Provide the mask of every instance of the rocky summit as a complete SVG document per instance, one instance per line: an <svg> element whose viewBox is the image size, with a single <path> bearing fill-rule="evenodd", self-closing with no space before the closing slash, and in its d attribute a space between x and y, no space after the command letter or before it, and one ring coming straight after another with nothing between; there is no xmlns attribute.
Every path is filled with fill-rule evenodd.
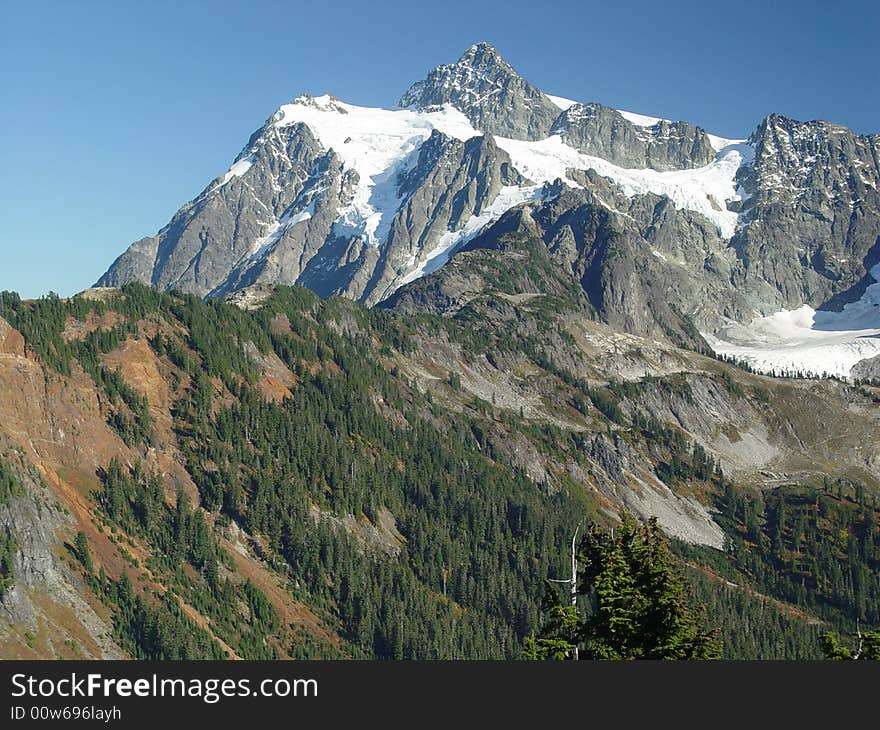
<svg viewBox="0 0 880 730"><path fill-rule="evenodd" d="M861 135L825 121L801 122L771 114L739 139L724 139L688 122L666 120L546 94L519 75L491 44L477 43L453 63L436 67L404 93L395 109L357 107L331 96L303 95L280 107L251 138L226 172L180 209L158 234L133 243L98 281L102 287L137 282L214 298L256 285L300 284L323 296L341 295L374 306L442 267L466 246L495 246L498 233L515 228L542 241L571 274L571 286L583 288L593 306L590 316L632 333L709 347L765 371L847 375L856 363L880 355L880 317L871 269L880 262L880 135Z"/></svg>

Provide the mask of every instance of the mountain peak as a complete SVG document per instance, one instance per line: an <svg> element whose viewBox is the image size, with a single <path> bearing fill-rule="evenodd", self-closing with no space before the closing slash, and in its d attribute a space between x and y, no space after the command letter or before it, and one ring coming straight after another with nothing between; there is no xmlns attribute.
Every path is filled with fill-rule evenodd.
<svg viewBox="0 0 880 730"><path fill-rule="evenodd" d="M536 140L546 137L560 110L545 94L522 78L502 56L495 47L486 42L478 42L468 48L455 63L438 66L429 72L426 78L413 84L401 98L398 105L422 110L446 104L451 105L463 113L477 129L484 132L522 140Z"/></svg>
<svg viewBox="0 0 880 730"><path fill-rule="evenodd" d="M464 52L463 56L477 52L491 52L499 55L497 49L489 43L485 41L480 41L473 44Z"/></svg>
<svg viewBox="0 0 880 730"><path fill-rule="evenodd" d="M520 78L494 46L483 40L472 45L464 51L456 62L437 66L431 70L425 78L416 82L404 93L399 102L399 106L421 108L447 103L454 103L451 98L454 94L466 91L486 80L486 74L491 74L493 83L497 83L506 77Z"/></svg>
<svg viewBox="0 0 880 730"><path fill-rule="evenodd" d="M494 46L485 41L481 41L472 45L466 49L455 65L475 67L486 65L502 65L512 73L516 73Z"/></svg>

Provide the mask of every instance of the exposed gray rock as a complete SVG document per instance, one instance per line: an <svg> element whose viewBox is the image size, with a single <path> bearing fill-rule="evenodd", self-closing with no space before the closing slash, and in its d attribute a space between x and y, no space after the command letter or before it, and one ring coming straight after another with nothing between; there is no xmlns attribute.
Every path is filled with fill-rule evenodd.
<svg viewBox="0 0 880 730"><path fill-rule="evenodd" d="M204 296L219 289L252 254L255 244L272 230L275 221L308 204L308 193L318 180L339 171L338 162L322 148L307 126L299 124L278 128L270 120L237 159L250 158L251 165L242 175L216 179L196 199L182 207L154 239L141 240L115 262L98 283L103 286L116 286L132 281L142 281L162 290L178 289ZM154 259L148 271L146 263L151 253Z"/></svg>
<svg viewBox="0 0 880 730"><path fill-rule="evenodd" d="M357 172L344 170L341 162L335 153L328 151L320 158L297 196L268 229L260 241L220 286L211 293L217 295L255 284L296 283L319 254L326 256L328 250L337 252L337 259L346 258L354 239L338 236L334 230L339 208L348 204L351 200L358 181ZM331 288L318 292L326 296L333 292ZM346 277L340 275L336 278L335 287Z"/></svg>
<svg viewBox="0 0 880 730"><path fill-rule="evenodd" d="M73 520L48 503L48 493L36 476L20 468L17 477L25 492L12 498L0 508L0 530L11 535L18 549L14 558L15 584L0 598L0 643L4 634L13 629L37 634L49 624L54 636L78 637L83 631L95 641L97 652L93 655L88 646L78 645L85 658L102 659L120 659L126 656L112 638L112 628L98 616L83 596L87 589L82 580L71 571L59 557L65 539L72 539L74 528ZM81 625L80 632L75 625L59 625L56 616L47 616L45 610L46 600L73 612L73 620ZM51 644L51 637L41 636Z"/></svg>
<svg viewBox="0 0 880 730"><path fill-rule="evenodd" d="M748 195L741 214L744 224L730 242L742 264L742 271L730 281L734 287L753 290L756 308L764 315L784 307L792 310L805 303L815 308L839 309L847 302L858 298L873 280L867 272L880 258L880 135L859 136L848 129L823 121L799 122L773 114L762 121L749 140L755 150L754 163L740 170L739 182ZM773 290L761 297L757 292L768 286Z"/></svg>
<svg viewBox="0 0 880 730"><path fill-rule="evenodd" d="M715 158L715 151L705 130L683 121L673 122L662 120L649 127L636 126L616 110L597 104L575 104L561 114L551 129L551 134L560 134L566 143L589 155L600 157L622 167L644 169L668 170L700 167L708 164Z"/></svg>
<svg viewBox="0 0 880 730"><path fill-rule="evenodd" d="M454 64L439 66L431 71L425 79L412 85L399 101L399 106L424 109L449 103L464 113L477 129L503 137L527 140L538 140L546 137L561 111L545 94L518 75L493 46L486 43L478 43L470 47Z"/></svg>
<svg viewBox="0 0 880 730"><path fill-rule="evenodd" d="M707 545L719 549L723 548L724 534L705 506L694 499L674 493L669 487L657 478L650 464L621 438L610 439L603 434L598 434L590 441L590 456L595 465L591 473L597 477L601 490L626 509L644 520L656 517L660 526L668 534L691 543Z"/></svg>
<svg viewBox="0 0 880 730"><path fill-rule="evenodd" d="M96 286L101 287L116 287L132 282L151 283L161 234L156 236L143 238L130 245L113 263L108 270L99 280Z"/></svg>
<svg viewBox="0 0 880 730"><path fill-rule="evenodd" d="M859 362L854 365L850 372L850 377L857 379L880 382L880 356L866 359Z"/></svg>

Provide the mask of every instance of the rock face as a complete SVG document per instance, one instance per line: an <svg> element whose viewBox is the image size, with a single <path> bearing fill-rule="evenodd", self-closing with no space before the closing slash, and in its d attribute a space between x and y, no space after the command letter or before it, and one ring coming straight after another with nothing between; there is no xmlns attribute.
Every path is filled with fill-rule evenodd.
<svg viewBox="0 0 880 730"><path fill-rule="evenodd" d="M475 128L494 135L522 140L539 140L547 137L554 122L561 111L545 94L518 75L493 46L486 43L478 43L469 48L456 63L440 66L432 70L424 80L416 82L400 99L399 106L422 109L449 103L465 114Z"/></svg>
<svg viewBox="0 0 880 730"><path fill-rule="evenodd" d="M850 375L854 378L880 382L880 357L873 357L858 362L852 369Z"/></svg>
<svg viewBox="0 0 880 730"><path fill-rule="evenodd" d="M733 285L753 290L757 306L765 314L782 306L792 309L806 303L816 308L837 308L859 297L867 284L873 283L867 271L880 260L880 135L859 136L848 129L823 121L799 122L773 114L764 119L749 140L755 151L754 164L740 170L739 182L747 195L741 216L744 223L730 243L742 263L742 276L734 279Z"/></svg>
<svg viewBox="0 0 880 730"><path fill-rule="evenodd" d="M40 658L63 658L63 650L75 645L77 658L98 659L122 659L127 657L113 639L112 626L98 615L83 595L85 591L81 581L58 556L64 533L70 532L73 520L51 502L51 495L32 474L23 471L19 477L26 490L25 494L15 496L0 507L0 529L12 536L17 548L14 560L15 582L0 600L0 658L22 658L13 653L19 640L15 630L46 635L45 647L31 647Z"/></svg>
<svg viewBox="0 0 880 730"><path fill-rule="evenodd" d="M739 262L715 226L698 214L676 208L668 199L653 195L626 197L613 184L594 173L587 173L579 191L560 184L549 188L544 199L512 209L465 246L465 251L494 250L514 254L533 242L543 248L572 286L584 292L596 317L617 329L641 335L661 336L703 350L706 345L691 324L715 320L719 310L727 317L745 317L751 306L747 299L727 285L732 271L739 271ZM388 301L388 306L403 312L426 311L443 314L453 310L456 291L467 292L473 287L450 281L444 270L400 288ZM537 290L546 291L539 281Z"/></svg>
<svg viewBox="0 0 880 730"><path fill-rule="evenodd" d="M326 149L307 125L299 123L281 127L273 117L254 136L226 175L215 180L199 197L182 208L156 237L139 241L126 251L100 280L101 286L118 286L130 281L143 281L162 290L178 289L204 296L217 296L260 283L300 283L325 296L340 294L370 302L378 301L394 282L436 248L443 236L460 228L473 216L479 216L495 199L503 187L519 185L526 180L512 166L508 155L496 146L492 137L476 135L463 142L435 129L388 177L392 207L377 212L391 221L382 247L369 243L361 233L341 224L340 211L357 204L361 175L357 169L347 168L334 149ZM303 96L294 104L345 114L345 107Z"/></svg>
<svg viewBox="0 0 880 730"><path fill-rule="evenodd" d="M100 281L102 286L116 286L132 280L144 281L159 289L167 290L176 288L204 296L223 286L237 267L247 261L255 245L267 231L266 219L277 220L307 206L310 201L309 192L324 176L336 184L330 193L341 194L339 166L332 155L324 151L306 125L295 125L282 128L266 123L235 162L246 160L250 163L242 175L229 175L216 179L195 200L181 208L156 237L138 241L118 259Z"/></svg>
<svg viewBox="0 0 880 730"><path fill-rule="evenodd" d="M574 104L562 113L551 128L551 134L559 134L565 142L586 154L602 158L622 167L642 169L647 168L663 171L707 166L714 158L716 153L706 132L700 128L683 121L675 122L660 120L650 127L636 126L619 112L599 104Z"/></svg>
<svg viewBox="0 0 880 730"><path fill-rule="evenodd" d="M0 318L0 357L5 356L25 357L25 347L23 337L2 318Z"/></svg>

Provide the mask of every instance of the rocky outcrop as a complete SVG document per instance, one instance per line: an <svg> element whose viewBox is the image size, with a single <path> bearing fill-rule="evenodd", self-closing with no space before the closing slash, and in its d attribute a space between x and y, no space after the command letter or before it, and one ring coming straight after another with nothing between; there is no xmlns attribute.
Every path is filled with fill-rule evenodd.
<svg viewBox="0 0 880 730"><path fill-rule="evenodd" d="M350 289L345 291L373 305L386 297L395 289L401 276L411 269L412 263L423 262L447 232L459 230L472 216L480 216L495 199L503 187L522 184L523 178L512 166L507 153L497 147L491 135L474 137L465 142L451 139L436 131L421 148L416 168L400 179L400 193L407 200L393 219L387 244L382 249L374 273L362 294Z"/></svg>
<svg viewBox="0 0 880 730"><path fill-rule="evenodd" d="M860 361L854 366L850 372L850 377L861 380L865 380L875 382L880 382L880 356L878 356Z"/></svg>
<svg viewBox="0 0 880 730"><path fill-rule="evenodd" d="M475 128L495 135L524 140L538 140L546 137L561 110L545 94L518 75L493 46L486 43L478 43L470 47L454 64L439 66L431 71L426 78L413 84L400 99L399 106L423 109L449 103L466 115Z"/></svg>
<svg viewBox="0 0 880 730"><path fill-rule="evenodd" d="M269 235L274 221L292 215L310 204L310 191L318 181L339 171L339 163L322 148L307 126L300 124L280 128L268 122L236 160L244 171L239 174L228 173L212 182L196 199L182 207L156 237L139 241L118 259L98 282L102 286L116 286L132 281L143 281L162 290L179 289L204 296L222 287L232 273L251 257L263 238Z"/></svg>
<svg viewBox="0 0 880 730"><path fill-rule="evenodd" d="M724 534L705 506L695 499L676 494L657 478L650 464L621 438L610 439L603 433L593 437L589 445L590 455L595 464L592 472L597 479L600 491L610 497L624 509L644 520L654 517L666 533L691 543L707 545L719 549L723 547Z"/></svg>
<svg viewBox="0 0 880 730"><path fill-rule="evenodd" d="M0 357L4 356L21 357L25 357L25 344L22 335L8 324L3 318L0 318Z"/></svg>
<svg viewBox="0 0 880 730"><path fill-rule="evenodd" d="M0 529L11 536L16 547L13 563L15 580L11 588L3 594L0 602L0 659L23 658L32 655L47 658L123 659L127 657L113 639L112 626L98 615L85 597L87 591L80 578L73 573L59 556L64 552L64 542L72 540L75 521L63 512L35 473L16 464L16 480L22 491L0 506ZM11 469L13 462L7 456L5 466Z"/></svg>
<svg viewBox="0 0 880 730"><path fill-rule="evenodd" d="M164 229L156 236L143 238L133 243L113 262L108 270L101 277L95 285L102 287L114 287L133 282L139 282L151 284L156 264L156 257L160 240L163 234Z"/></svg>
<svg viewBox="0 0 880 730"><path fill-rule="evenodd" d="M661 171L701 167L712 161L716 153L707 134L703 129L682 121L674 122L662 120L651 126L637 126L625 118L620 112L598 104L574 104L562 113L551 128L551 134L560 134L566 143L587 154L605 159L621 167L642 169L649 168Z"/></svg>
<svg viewBox="0 0 880 730"><path fill-rule="evenodd" d="M742 274L732 279L732 286L750 290L757 309L764 315L783 308L794 309L805 302L815 308L839 309L847 302L859 298L867 285L874 282L867 271L880 260L880 135L858 135L846 128L823 121L800 122L774 114L763 120L749 140L755 151L754 163L740 170L739 182L747 196L741 214L743 224L731 242L742 265Z"/></svg>

